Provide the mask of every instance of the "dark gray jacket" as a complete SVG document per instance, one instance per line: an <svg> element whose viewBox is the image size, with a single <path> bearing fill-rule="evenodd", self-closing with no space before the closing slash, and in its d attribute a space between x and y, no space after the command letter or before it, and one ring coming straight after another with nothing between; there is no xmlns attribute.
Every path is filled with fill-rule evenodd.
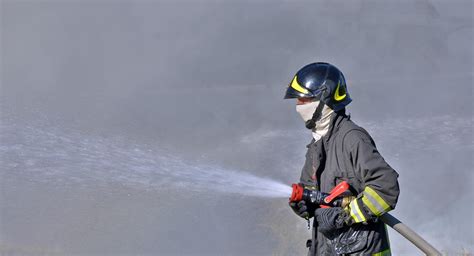
<svg viewBox="0 0 474 256"><path fill-rule="evenodd" d="M314 139L307 147L306 161L301 174L301 183L308 186L314 186L322 192L328 192L342 181L347 181L351 186L352 195L357 196L346 209L350 214L354 223L350 226L342 229L336 236L329 239L316 231L316 221L313 227L313 239L309 255L390 255L389 241L385 225L377 217L392 209L394 209L399 195L398 176L397 172L388 165L377 150L374 142L367 131L353 123L348 116L334 113L332 123L327 134L315 143Z"/></svg>

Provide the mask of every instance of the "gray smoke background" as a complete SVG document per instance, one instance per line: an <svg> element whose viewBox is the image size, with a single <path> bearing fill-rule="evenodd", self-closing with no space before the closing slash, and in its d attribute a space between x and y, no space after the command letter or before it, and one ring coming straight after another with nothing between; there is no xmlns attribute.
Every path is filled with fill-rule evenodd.
<svg viewBox="0 0 474 256"><path fill-rule="evenodd" d="M473 196L473 2L440 0L394 1L209 1L77 1L9 0L1 2L0 255L305 255L305 240L310 237L305 221L294 215L287 205L286 185L298 181L306 147L312 138L295 111L294 102L282 100L285 88L296 71L308 62L323 61L333 63L344 72L353 101L348 109L354 121L370 132L383 156L400 174L401 193L397 207L392 213L447 255L474 253ZM390 231L393 255L421 255L417 249L395 232Z"/></svg>

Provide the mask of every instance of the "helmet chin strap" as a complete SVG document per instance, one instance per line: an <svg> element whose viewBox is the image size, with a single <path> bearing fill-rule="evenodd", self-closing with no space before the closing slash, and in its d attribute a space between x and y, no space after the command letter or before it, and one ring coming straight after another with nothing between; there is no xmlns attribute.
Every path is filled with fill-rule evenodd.
<svg viewBox="0 0 474 256"><path fill-rule="evenodd" d="M324 106L324 103L320 100L318 105L311 119L306 121L305 124L306 128L311 130L315 128L316 126L316 122L320 119L322 114L322 110Z"/></svg>

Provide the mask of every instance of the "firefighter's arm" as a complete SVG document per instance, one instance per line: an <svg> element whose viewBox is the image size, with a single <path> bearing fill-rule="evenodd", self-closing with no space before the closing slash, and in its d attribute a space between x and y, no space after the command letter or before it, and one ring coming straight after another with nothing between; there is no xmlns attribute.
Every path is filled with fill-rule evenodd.
<svg viewBox="0 0 474 256"><path fill-rule="evenodd" d="M346 211L350 217L349 221L355 223L361 223L371 221L391 210L395 208L398 198L399 193L398 174L394 169L387 164L376 148L375 144L368 134L358 130L354 130L350 140L348 153L356 175L362 182L363 191L346 207Z"/></svg>

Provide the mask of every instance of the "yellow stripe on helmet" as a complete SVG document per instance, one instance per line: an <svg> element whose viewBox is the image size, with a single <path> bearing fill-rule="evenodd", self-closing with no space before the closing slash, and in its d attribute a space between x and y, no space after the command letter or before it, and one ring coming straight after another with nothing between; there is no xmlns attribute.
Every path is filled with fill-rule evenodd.
<svg viewBox="0 0 474 256"><path fill-rule="evenodd" d="M304 94L308 94L309 92L308 90L304 88L299 84L297 80L297 76L295 76L290 85L290 87L291 87L297 91Z"/></svg>
<svg viewBox="0 0 474 256"><path fill-rule="evenodd" d="M346 91L344 89L343 94L344 95L340 95L340 81L339 81L335 91L334 98L336 101L340 101L344 99L347 95Z"/></svg>

